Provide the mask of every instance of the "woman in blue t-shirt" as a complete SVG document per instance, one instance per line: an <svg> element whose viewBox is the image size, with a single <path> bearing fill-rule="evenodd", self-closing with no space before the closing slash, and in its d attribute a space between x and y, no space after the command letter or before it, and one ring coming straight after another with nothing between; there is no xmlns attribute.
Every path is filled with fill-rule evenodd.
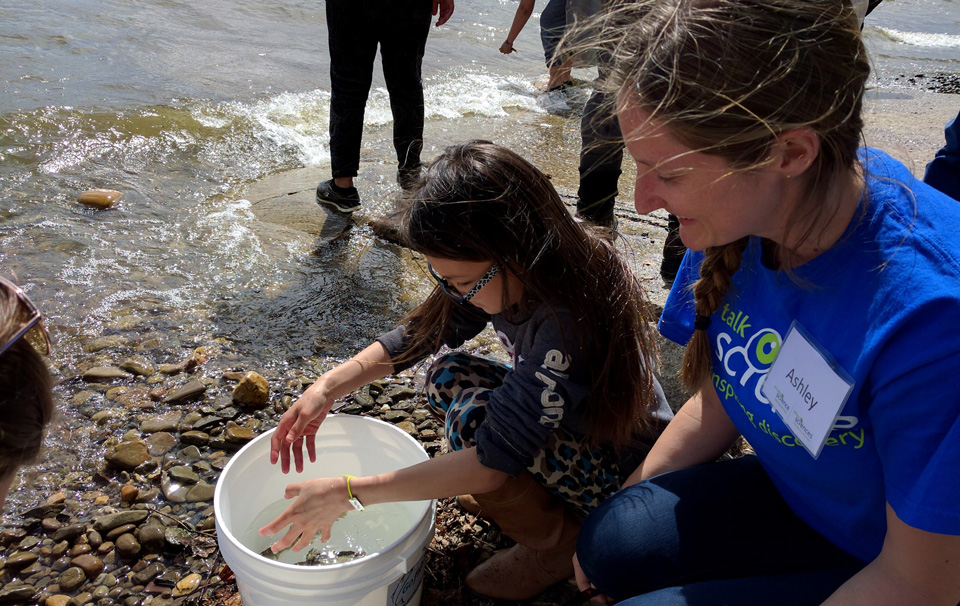
<svg viewBox="0 0 960 606"><path fill-rule="evenodd" d="M861 148L863 95L870 68L853 7L835 0L642 0L610 15L604 31L616 36L611 89L617 91L619 121L637 168L635 203L642 214L662 208L678 217L687 254L659 323L662 334L688 347L681 375L694 396L685 404L623 489L587 516L578 539L578 583L628 604L778 604L957 604L960 595L960 400L953 382L960 371L960 205L917 180L902 165L878 150ZM757 455L714 462L742 435Z"/></svg>

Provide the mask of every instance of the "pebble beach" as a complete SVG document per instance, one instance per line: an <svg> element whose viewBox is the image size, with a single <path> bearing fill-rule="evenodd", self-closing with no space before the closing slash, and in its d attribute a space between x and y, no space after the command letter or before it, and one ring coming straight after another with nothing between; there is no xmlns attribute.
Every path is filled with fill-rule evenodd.
<svg viewBox="0 0 960 606"><path fill-rule="evenodd" d="M359 184L365 205L352 222L326 213L313 202L313 187L328 174L323 13L311 3L288 0L273 8L239 2L196 9L223 13L200 35L191 19L149 2L142 14L106 0L121 26L111 30L98 19L102 8L54 1L35 9L0 7L0 22L30 24L25 33L0 31L12 49L0 57L0 255L0 268L14 273L47 318L56 349L50 358L58 410L41 462L22 472L3 513L0 535L0 603L33 606L143 606L240 604L235 581L218 552L212 498L220 472L239 448L276 424L280 416L318 376L393 326L431 287L416 257L390 240L383 218L396 207L400 194L392 175L389 111L384 91L375 89L370 100ZM425 66L428 110L425 159L449 144L480 136L508 145L548 172L571 211L576 200L579 114L596 70L575 70L572 90L542 95L535 87L542 71L533 21L510 58L495 52L516 3L463 0L451 26L431 34ZM943 140L943 125L960 111L960 82L953 58L960 36L960 18L944 0L908 0L881 4L864 32L877 64L866 102L866 141L903 161L918 177ZM463 574L508 541L489 522L461 512L452 500L439 502L436 536L428 549L422 604L498 604L465 591ZM442 432L425 408L420 366L362 389L337 403L337 413L372 416L396 425L419 441L431 456L443 451ZM652 317L659 313L668 292L658 275L667 215L640 216L631 204L633 169L626 161L616 210L620 234L616 242L647 291ZM682 350L662 341L660 379L674 408L686 398L675 377ZM571 583L550 589L532 604L586 604ZM467 346L475 354L498 355L496 337L486 333ZM76 17L91 28L66 35L57 24ZM95 194L84 203L84 192L101 189L119 194ZM154 19L150 36L143 36L143 19ZM939 20L958 31L935 32Z"/></svg>

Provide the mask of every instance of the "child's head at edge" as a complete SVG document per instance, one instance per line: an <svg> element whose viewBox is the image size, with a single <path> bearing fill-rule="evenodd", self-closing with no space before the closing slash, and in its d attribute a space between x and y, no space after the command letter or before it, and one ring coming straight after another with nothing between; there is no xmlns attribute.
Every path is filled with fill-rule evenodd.
<svg viewBox="0 0 960 606"><path fill-rule="evenodd" d="M45 362L42 357L25 338L20 338L0 355L0 438L0 509L19 468L34 461L39 455L45 428L54 415L54 406L51 393L52 381ZM23 324L23 308L16 295L5 288L0 288L0 343L6 343L17 334Z"/></svg>

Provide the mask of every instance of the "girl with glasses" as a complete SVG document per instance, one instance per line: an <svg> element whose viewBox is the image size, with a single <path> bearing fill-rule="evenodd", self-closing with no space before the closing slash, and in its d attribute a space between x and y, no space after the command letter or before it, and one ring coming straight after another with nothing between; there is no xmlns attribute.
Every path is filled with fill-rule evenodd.
<svg viewBox="0 0 960 606"><path fill-rule="evenodd" d="M545 175L515 153L488 142L476 141L449 148L430 166L402 221L405 243L424 256L438 287L397 327L346 363L322 375L283 416L273 439L271 457L287 473L292 455L298 471L302 468L303 446L314 460L314 434L335 400L373 380L407 368L445 346L455 349L491 323L510 357L509 366L455 350L437 357L426 376L426 392L430 409L443 421L449 452L401 471L369 477L312 480L289 486L286 492L299 495L286 512L260 531L265 536L289 528L273 547L302 549L319 530L325 539L338 515L350 509L350 494L364 504L462 495L460 504L494 520L518 545L491 558L467 575L466 584L478 593L502 599L527 599L573 574L572 557L580 519L620 487L672 415L654 375L654 343L647 325L642 289L613 248L573 219Z"/></svg>
<svg viewBox="0 0 960 606"><path fill-rule="evenodd" d="M635 205L642 214L662 208L680 218L680 236L688 250L658 325L664 336L687 346L683 378L692 394L623 490L591 512L581 529L577 551L580 588L594 586L621 605L956 605L960 599L960 401L953 379L960 371L960 204L916 179L905 166L879 150L862 147L862 111L869 64L854 6L837 0L639 0L612 13L602 29L613 37L614 74L606 85L615 98L623 137L636 164ZM757 455L714 462L741 435Z"/></svg>
<svg viewBox="0 0 960 606"><path fill-rule="evenodd" d="M10 281L0 278L0 508L2 506L19 468L34 461L38 457L44 434L44 429L53 417L54 409L51 391L52 381L42 355L49 353L50 343L39 312L22 290Z"/></svg>

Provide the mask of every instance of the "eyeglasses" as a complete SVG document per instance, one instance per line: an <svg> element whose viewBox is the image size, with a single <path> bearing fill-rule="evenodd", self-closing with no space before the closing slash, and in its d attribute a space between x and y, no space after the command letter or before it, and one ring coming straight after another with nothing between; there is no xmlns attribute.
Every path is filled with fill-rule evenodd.
<svg viewBox="0 0 960 606"><path fill-rule="evenodd" d="M18 318L22 323L16 333L8 340L0 346L0 356L21 338L25 338L40 355L48 355L52 349L48 333L42 323L42 317L38 309L22 290L16 284L0 277L0 288L6 292L7 297L16 297L18 303L17 312Z"/></svg>
<svg viewBox="0 0 960 606"><path fill-rule="evenodd" d="M489 282L499 273L500 269L498 264L494 263L491 267L476 283L467 293L461 296L449 285L445 279L436 274L429 261L427 265L429 272L445 294L457 302L462 304L468 302Z"/></svg>

